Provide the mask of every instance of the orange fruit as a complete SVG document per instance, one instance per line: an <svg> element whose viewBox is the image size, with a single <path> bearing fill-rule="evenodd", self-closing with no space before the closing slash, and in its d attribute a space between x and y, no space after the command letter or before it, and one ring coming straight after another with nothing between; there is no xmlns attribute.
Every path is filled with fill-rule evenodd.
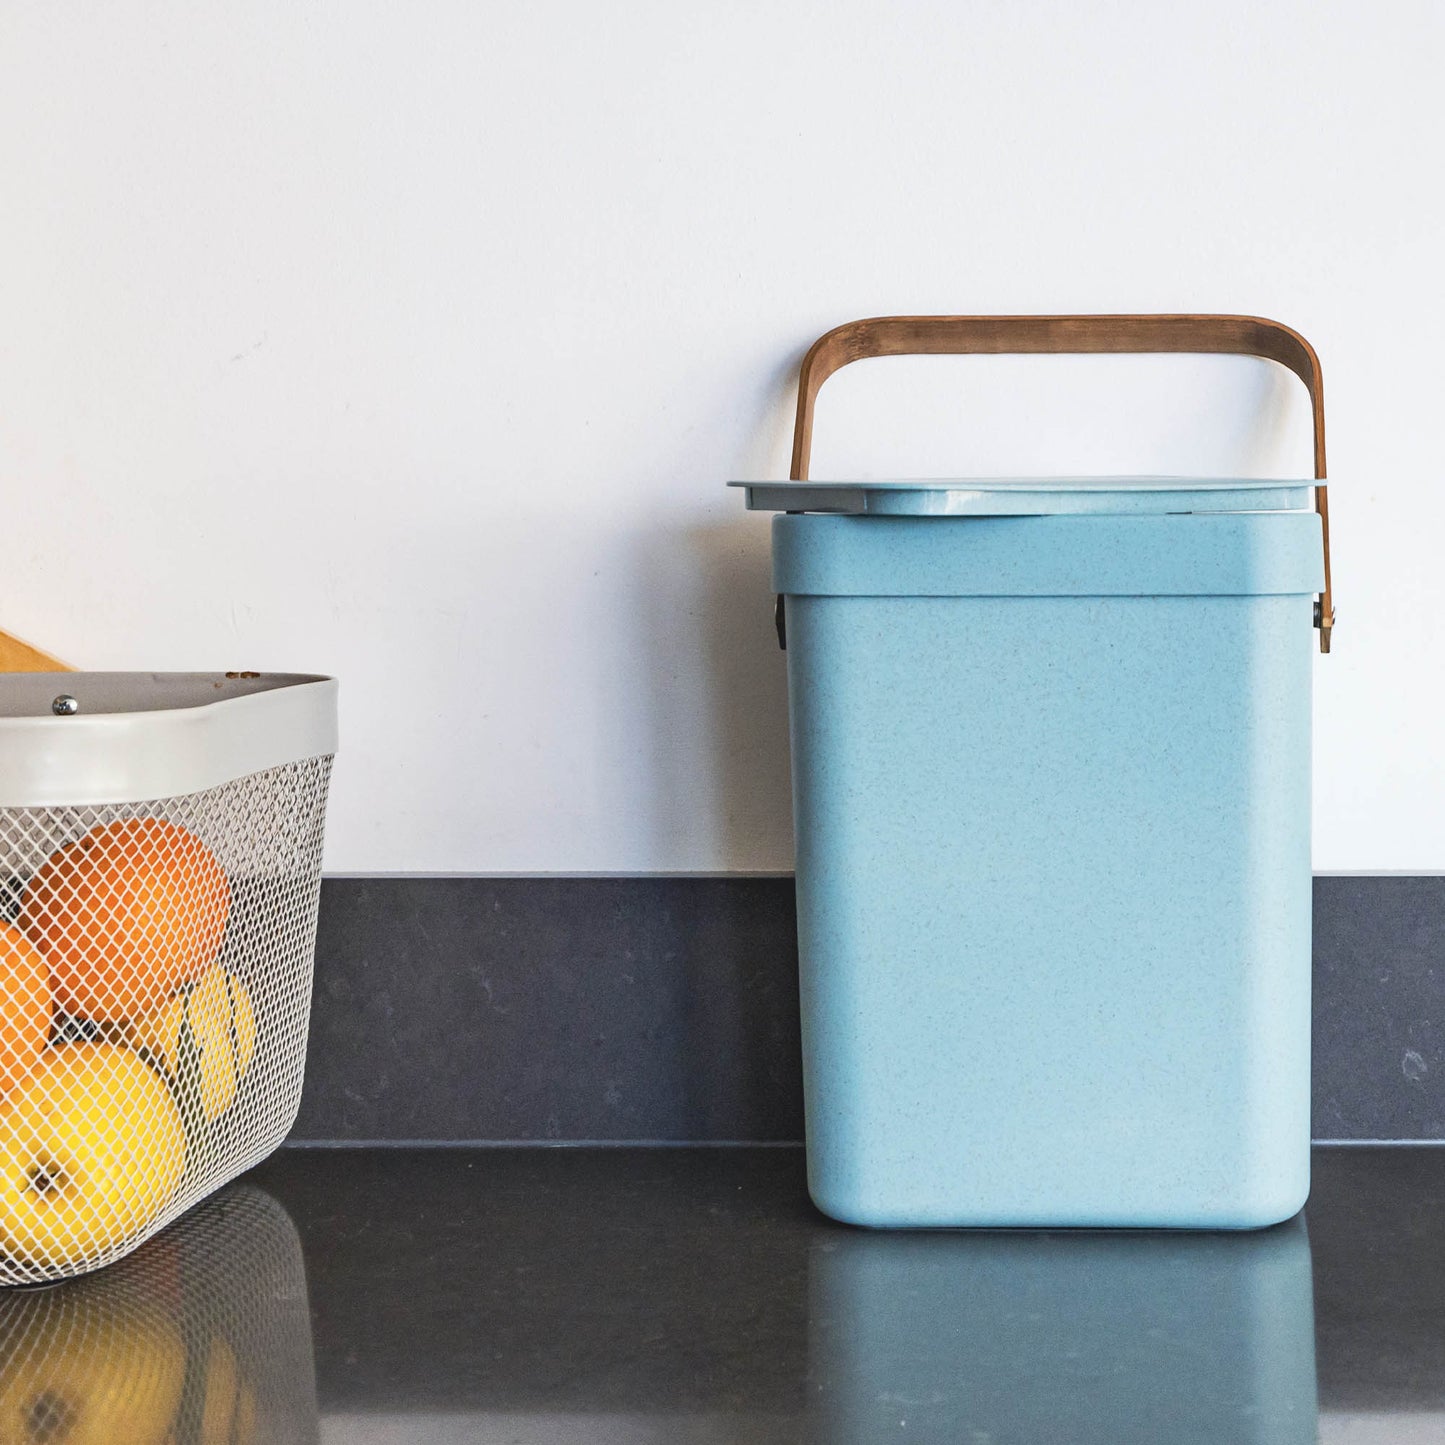
<svg viewBox="0 0 1445 1445"><path fill-rule="evenodd" d="M52 1018L52 992L45 962L37 948L12 924L0 922L0 1097L9 1091L37 1062L48 1041Z"/></svg>
<svg viewBox="0 0 1445 1445"><path fill-rule="evenodd" d="M96 828L51 856L28 883L21 904L21 925L45 957L58 1008L98 1023L117 1023L157 1010L174 990L198 977L217 958L230 909L230 890L226 875L210 850L189 830L159 818L129 819Z"/></svg>

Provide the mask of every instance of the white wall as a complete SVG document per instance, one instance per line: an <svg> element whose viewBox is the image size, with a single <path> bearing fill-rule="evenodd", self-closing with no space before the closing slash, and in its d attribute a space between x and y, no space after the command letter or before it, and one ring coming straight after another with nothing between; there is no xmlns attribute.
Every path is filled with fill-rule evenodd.
<svg viewBox="0 0 1445 1445"><path fill-rule="evenodd" d="M343 677L344 733L328 862L336 870L677 870L785 868L790 860L783 669L771 635L766 519L746 516L724 478L785 475L794 369L805 344L837 321L890 311L1238 310L1286 319L1316 341L1326 367L1340 620L1335 654L1317 667L1317 865L1323 869L1445 869L1442 647L1445 492L1438 457L1442 261L1441 9L1433 4L1225 1L1193 6L1101 0L616 0L616 4L261 0L218 6L167 0L15 0L0 28L0 623L87 666L321 668ZM1309 455L1292 381L1262 362L1025 360L869 363L824 391L814 474L1121 470L1301 472Z"/></svg>

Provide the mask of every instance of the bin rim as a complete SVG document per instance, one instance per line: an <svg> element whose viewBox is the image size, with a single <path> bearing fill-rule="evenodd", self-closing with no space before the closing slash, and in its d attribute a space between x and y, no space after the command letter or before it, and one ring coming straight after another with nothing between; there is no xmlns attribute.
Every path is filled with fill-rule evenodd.
<svg viewBox="0 0 1445 1445"><path fill-rule="evenodd" d="M44 672L0 674L0 807L71 807L148 801L194 793L285 764L336 752L338 681L325 675L246 672Z"/></svg>
<svg viewBox="0 0 1445 1445"><path fill-rule="evenodd" d="M748 510L912 516L961 516L1118 515L1236 512L1303 511L1314 507L1315 479L1144 475L1084 477L1010 477L756 481L729 481L728 486L745 489Z"/></svg>

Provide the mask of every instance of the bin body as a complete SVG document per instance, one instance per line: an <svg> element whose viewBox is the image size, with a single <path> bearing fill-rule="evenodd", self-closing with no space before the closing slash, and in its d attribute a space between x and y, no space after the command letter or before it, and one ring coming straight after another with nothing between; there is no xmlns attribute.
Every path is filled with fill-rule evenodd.
<svg viewBox="0 0 1445 1445"><path fill-rule="evenodd" d="M878 1226L1030 1226L1261 1227L1294 1215L1308 1194L1311 887L1310 850L1311 594L1320 584L1320 521L1311 511L1107 513L1091 493L1092 514L1028 516L782 516L774 520L774 586L785 599L794 792L809 1187L820 1208L840 1220Z"/></svg>

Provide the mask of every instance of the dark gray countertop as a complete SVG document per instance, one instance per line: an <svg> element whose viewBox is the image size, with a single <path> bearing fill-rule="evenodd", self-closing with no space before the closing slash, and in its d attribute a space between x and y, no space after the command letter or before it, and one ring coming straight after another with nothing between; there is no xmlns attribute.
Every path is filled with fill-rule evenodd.
<svg viewBox="0 0 1445 1445"><path fill-rule="evenodd" d="M625 1442L943 1441L982 1445L1022 1442L1408 1442L1445 1439L1445 1149L1319 1149L1307 1217L1263 1234L867 1233L828 1223L807 1204L799 1149L512 1149L283 1152L117 1266L68 1286L0 1295L0 1441L310 1442L520 1445L621 1445ZM99 1418L111 1429L84 1435L78 1422Z"/></svg>

